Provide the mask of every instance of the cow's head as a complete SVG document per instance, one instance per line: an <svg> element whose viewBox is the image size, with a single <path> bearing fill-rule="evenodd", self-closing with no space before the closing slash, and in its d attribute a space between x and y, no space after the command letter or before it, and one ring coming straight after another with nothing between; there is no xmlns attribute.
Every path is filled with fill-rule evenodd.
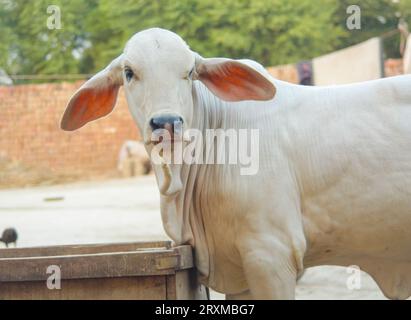
<svg viewBox="0 0 411 320"><path fill-rule="evenodd" d="M183 130L191 127L194 112L192 90L194 81L200 81L215 95L225 101L260 100L268 100L273 98L275 94L275 87L267 78L253 68L234 60L217 58L205 59L190 50L186 43L176 34L166 30L156 28L139 32L130 39L123 53L107 67L85 83L74 95L70 100L61 122L62 129L70 131L78 129L87 123L107 115L112 111L115 105L119 88L123 85L131 113L143 136L144 142L149 149L164 138L164 131L169 133L169 143L174 143L176 130ZM172 193L181 188L177 182L173 187L163 181L162 194ZM163 180L172 174L167 166L162 166L165 168ZM161 132L162 138L156 138L156 132Z"/></svg>

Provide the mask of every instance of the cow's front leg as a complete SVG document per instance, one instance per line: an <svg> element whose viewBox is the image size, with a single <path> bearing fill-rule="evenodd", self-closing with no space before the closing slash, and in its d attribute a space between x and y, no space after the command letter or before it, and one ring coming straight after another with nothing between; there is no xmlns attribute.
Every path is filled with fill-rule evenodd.
<svg viewBox="0 0 411 320"><path fill-rule="evenodd" d="M281 242L276 239L265 238L260 236L241 241L239 247L244 270L251 294L252 298L257 299L280 300L290 300L295 299L295 290L298 272L293 251Z"/></svg>

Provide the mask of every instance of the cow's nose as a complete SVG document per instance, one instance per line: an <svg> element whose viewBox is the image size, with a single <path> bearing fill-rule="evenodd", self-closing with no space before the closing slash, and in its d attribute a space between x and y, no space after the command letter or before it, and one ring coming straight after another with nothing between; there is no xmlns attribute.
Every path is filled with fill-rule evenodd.
<svg viewBox="0 0 411 320"><path fill-rule="evenodd" d="M150 126L153 131L157 130L158 129L166 129L169 131L174 132L174 129L179 126L181 128L183 121L182 117L174 115L160 115L162 116L157 116L152 118L150 121Z"/></svg>

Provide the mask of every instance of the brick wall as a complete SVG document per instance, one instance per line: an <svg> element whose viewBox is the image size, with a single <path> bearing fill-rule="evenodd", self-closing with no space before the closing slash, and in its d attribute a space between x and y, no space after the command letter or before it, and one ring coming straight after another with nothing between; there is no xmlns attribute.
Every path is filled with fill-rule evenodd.
<svg viewBox="0 0 411 320"><path fill-rule="evenodd" d="M387 59L384 64L385 72L385 76L387 77L396 76L404 74L403 61L402 59Z"/></svg>
<svg viewBox="0 0 411 320"><path fill-rule="evenodd" d="M138 139L139 135L128 111L124 95L120 90L118 102L112 114L95 122L90 123L76 132L64 132L59 127L59 122L70 97L83 82L75 83L24 85L6 87L0 85L0 186L12 186L41 183L45 180L72 180L85 179L115 173L116 169L118 153L123 142L128 139Z"/></svg>

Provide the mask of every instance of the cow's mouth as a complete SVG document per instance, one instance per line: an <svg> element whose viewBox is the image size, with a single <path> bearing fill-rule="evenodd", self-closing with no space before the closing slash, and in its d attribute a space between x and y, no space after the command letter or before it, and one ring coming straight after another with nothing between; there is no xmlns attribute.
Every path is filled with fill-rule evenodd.
<svg viewBox="0 0 411 320"><path fill-rule="evenodd" d="M165 138L161 136L158 140L152 140L153 145L157 145L161 143L168 144L174 144L176 142L181 142L181 139L175 139L174 136L170 138Z"/></svg>
<svg viewBox="0 0 411 320"><path fill-rule="evenodd" d="M151 133L151 139L148 140L146 144L151 144L155 146L161 143L166 146L172 145L170 146L172 146L179 143L187 142L191 142L191 140L189 136L184 135L181 131L177 132L167 131L167 134L157 134L154 132Z"/></svg>
<svg viewBox="0 0 411 320"><path fill-rule="evenodd" d="M175 163L175 158L179 158L178 154L182 152L183 148L183 144L185 140L181 132L178 133L167 131L166 134L157 134L154 132L150 132L150 138L145 141L153 164L155 169L160 191L161 194L165 196L173 196L182 189L182 185L180 175L180 169L181 165Z"/></svg>

